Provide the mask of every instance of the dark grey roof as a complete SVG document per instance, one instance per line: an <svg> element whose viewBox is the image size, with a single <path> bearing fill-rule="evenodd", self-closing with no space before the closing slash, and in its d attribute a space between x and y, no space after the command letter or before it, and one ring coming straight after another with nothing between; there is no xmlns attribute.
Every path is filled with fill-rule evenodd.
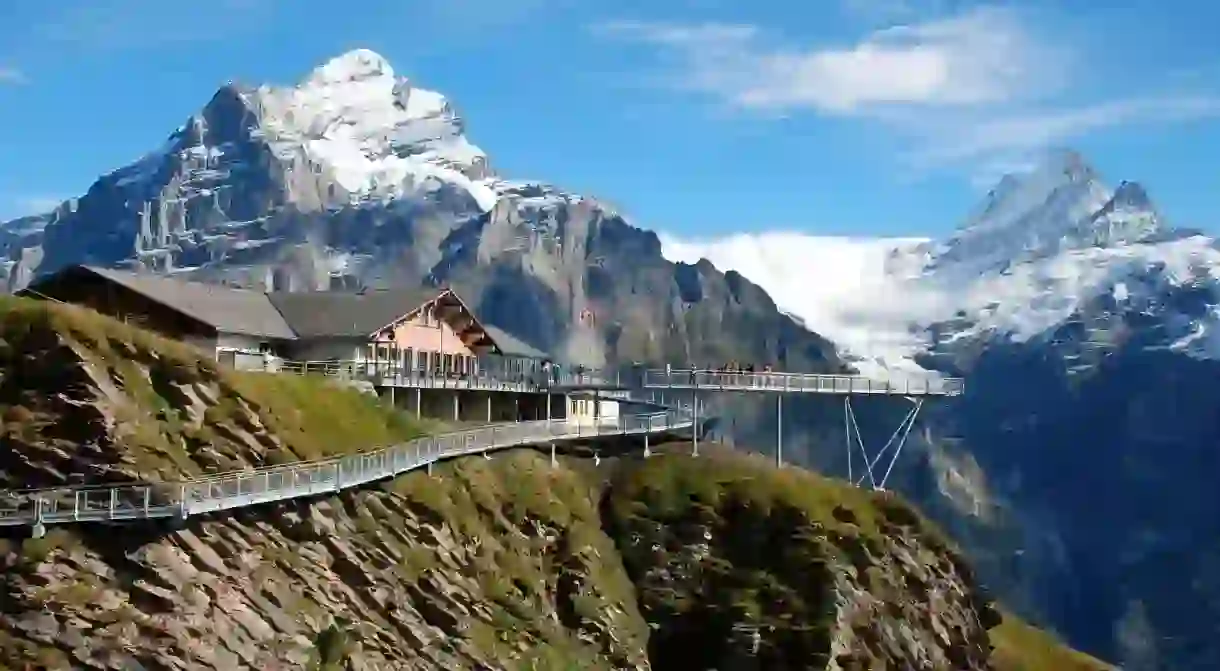
<svg viewBox="0 0 1220 671"><path fill-rule="evenodd" d="M525 358L540 360L549 360L550 356L526 343L504 330L493 325L484 324L484 329L505 356Z"/></svg>
<svg viewBox="0 0 1220 671"><path fill-rule="evenodd" d="M295 338L293 330L280 314L267 300L263 292L191 281L148 273L137 273L90 266L77 266L63 272L88 272L138 293L224 332L284 339Z"/></svg>
<svg viewBox="0 0 1220 671"><path fill-rule="evenodd" d="M272 292L265 295L299 338L339 337L365 337L392 323L440 294L439 289L388 289L357 292Z"/></svg>
<svg viewBox="0 0 1220 671"><path fill-rule="evenodd" d="M333 337L366 338L446 291L435 288L367 290L363 292L264 292L216 284L197 282L151 273L136 273L90 266L73 266L31 286L29 292L37 296L39 286L72 274L89 273L143 295L223 332L288 340ZM504 355L535 359L550 359L548 355L498 327L482 324L488 335Z"/></svg>

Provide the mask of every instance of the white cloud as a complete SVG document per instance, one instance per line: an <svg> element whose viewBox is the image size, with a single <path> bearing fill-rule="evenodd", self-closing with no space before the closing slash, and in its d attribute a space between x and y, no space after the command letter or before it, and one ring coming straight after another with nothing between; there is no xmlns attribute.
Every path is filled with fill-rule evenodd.
<svg viewBox="0 0 1220 671"><path fill-rule="evenodd" d="M862 119L885 127L909 143L905 164L919 172L947 165L967 165L973 170L993 171L999 166L1023 162L1029 153L1076 142L1081 137L1119 126L1140 123L1168 123L1220 115L1220 96L1177 91L1098 100L1085 100L1081 82L1092 85L1104 79L1085 65L1088 58L1065 45L1075 44L1068 36L1046 35L1046 28L1015 9L977 7L957 14L871 32L852 44L793 48L755 25L715 24L687 25L619 22L598 26L600 34L647 44L673 60L665 83L677 89L701 93L738 108L759 112L812 113ZM845 0L858 11L884 11L926 15L907 0Z"/></svg>
<svg viewBox="0 0 1220 671"><path fill-rule="evenodd" d="M20 70L14 67L6 66L0 66L0 85L9 84L22 84L28 81L24 73Z"/></svg>
<svg viewBox="0 0 1220 671"><path fill-rule="evenodd" d="M902 279L904 273L887 271L887 261L896 250L907 250L927 240L920 238L895 238L879 239L815 236L793 232L769 232L757 234L741 234L713 240L695 240L661 234L663 253L668 260L693 263L705 257L721 270L736 270L766 290L781 308L803 319L811 330L822 334L852 354L899 363L919 348L921 336L910 331L912 323L926 323L928 315L943 313L944 296L931 291L922 291Z"/></svg>
<svg viewBox="0 0 1220 671"><path fill-rule="evenodd" d="M942 107L1008 102L1060 83L1051 74L1063 71L1066 59L1030 37L1015 13L1005 10L980 8L958 16L910 26L892 27L872 33L852 46L804 49L783 49L754 26L725 24L678 25L620 22L600 26L602 33L645 42L676 51L682 59L683 71L679 77L687 87L714 94L742 107L768 109L810 109L833 114L865 113L874 107L892 105Z"/></svg>
<svg viewBox="0 0 1220 671"><path fill-rule="evenodd" d="M1162 97L1137 98L1100 103L1067 109L1035 110L971 120L967 123L955 123L944 118L934 127L925 130L943 138L934 146L927 147L918 157L926 161L937 162L966 160L1026 150L1031 147L1041 147L1060 144L1087 133L1117 126L1146 122L1173 122L1212 116L1220 113L1220 97L1201 95L1174 95Z"/></svg>

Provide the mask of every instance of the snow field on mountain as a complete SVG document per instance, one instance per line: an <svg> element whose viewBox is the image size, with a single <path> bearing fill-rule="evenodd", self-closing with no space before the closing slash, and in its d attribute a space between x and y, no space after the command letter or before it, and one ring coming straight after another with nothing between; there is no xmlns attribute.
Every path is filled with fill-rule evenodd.
<svg viewBox="0 0 1220 671"><path fill-rule="evenodd" d="M934 271L916 275L896 274L891 269L902 262L902 255L920 255L920 239L857 239L780 232L736 235L714 240L687 240L669 235L660 236L667 259L691 263L705 257L722 270L736 270L765 288L781 308L801 318L807 327L833 340L849 358L862 358L857 364L863 374L874 375L913 369L912 357L928 347L927 325L959 319L965 326L951 338L998 337L1023 343L1061 325L1088 301L1108 292L1119 302L1156 300L1151 294L1163 288L1131 279L1157 267L1169 285L1220 281L1220 254L1210 237L1194 236L1165 242L1072 249L984 273L967 282L959 274L941 275ZM1220 358L1220 318L1214 312L1190 325L1190 333L1170 347L1197 356Z"/></svg>
<svg viewBox="0 0 1220 671"><path fill-rule="evenodd" d="M391 65L375 52L360 49L338 56L314 70L301 84L291 88L260 87L255 94L263 128L271 145L290 152L299 147L357 199L407 195L449 184L466 190L484 211L492 209L498 197L493 189L463 172L486 160L485 153L467 140L445 97L437 92L412 87L405 78L396 77Z"/></svg>

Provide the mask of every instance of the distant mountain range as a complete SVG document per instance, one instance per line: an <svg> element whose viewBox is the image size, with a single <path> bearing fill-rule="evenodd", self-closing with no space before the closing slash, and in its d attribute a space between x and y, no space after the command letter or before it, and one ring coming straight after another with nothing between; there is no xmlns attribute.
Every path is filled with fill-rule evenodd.
<svg viewBox="0 0 1220 671"><path fill-rule="evenodd" d="M845 361L872 375L922 368L968 377L968 394L960 404L938 408L920 439L920 464L907 460L899 487L953 528L1008 598L1055 624L1077 644L1140 668L1219 668L1220 657L1209 628L1220 607L1214 527L1220 520L1220 503L1210 479L1220 465L1220 395L1213 391L1220 369L1220 253L1214 238L1166 223L1140 184L1126 181L1111 189L1077 152L1057 151L1028 173L1005 176L957 230L945 240L873 242L745 236L705 245L672 245L680 259L708 252L719 266L750 272L769 260L756 279L787 308L835 340ZM862 262L821 265L790 250L818 250L823 243L840 256L856 254ZM854 283L861 289L828 292L834 301L808 301L812 287ZM822 267L864 269L865 278L839 277ZM842 465L819 450L812 460L832 472Z"/></svg>
<svg viewBox="0 0 1220 671"><path fill-rule="evenodd" d="M1220 543L1215 542L1220 506L1210 475L1220 468L1220 393L1214 393L1220 347L1220 252L1212 238L1168 226L1137 183L1108 187L1079 154L1058 151L1031 173L1005 177L953 235L942 241L905 241L883 256L852 309L867 335L871 318L888 329L883 352L863 352L860 343L822 338L817 316L781 304L737 271L666 261L658 235L633 227L607 204L545 183L507 180L466 136L464 121L443 95L413 86L376 53L357 49L320 66L294 87L225 85L157 150L98 179L86 193L44 214L0 224L1 277L11 290L71 262L136 268L211 281L302 290L448 283L470 299L488 319L573 362L602 367L645 361L718 365L731 360L770 363L787 370L858 370L875 376L916 368L969 376L965 399L936 409L896 476L897 486L953 531L1008 602L1059 628L1074 644L1141 668L1220 668L1220 650L1209 623L1220 618ZM841 468L841 436L820 399L794 400L784 434L807 463L836 474ZM743 400L721 406L744 444L772 436L774 411ZM799 267L778 274L793 282L814 281Z"/></svg>

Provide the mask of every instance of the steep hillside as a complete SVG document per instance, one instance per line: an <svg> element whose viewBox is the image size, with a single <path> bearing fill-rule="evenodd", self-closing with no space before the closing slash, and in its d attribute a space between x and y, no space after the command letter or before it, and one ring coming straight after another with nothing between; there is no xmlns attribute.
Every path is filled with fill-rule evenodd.
<svg viewBox="0 0 1220 671"><path fill-rule="evenodd" d="M673 454L592 464L572 459L553 469L545 457L526 449L463 460L362 490L188 520L182 528L161 524L63 526L35 541L10 532L0 548L0 668L89 668L624 669L697 668L907 669L911 668L1087 670L1105 668L998 614L957 550L903 503L796 470L777 471L762 461L718 450L699 458ZM29 485L85 479L97 482L180 471L195 472L326 454L329 444L352 450L412 435L418 430L368 395L311 379L236 376L218 370L185 348L78 309L9 299L1 312L4 451L0 467L7 483Z"/></svg>

